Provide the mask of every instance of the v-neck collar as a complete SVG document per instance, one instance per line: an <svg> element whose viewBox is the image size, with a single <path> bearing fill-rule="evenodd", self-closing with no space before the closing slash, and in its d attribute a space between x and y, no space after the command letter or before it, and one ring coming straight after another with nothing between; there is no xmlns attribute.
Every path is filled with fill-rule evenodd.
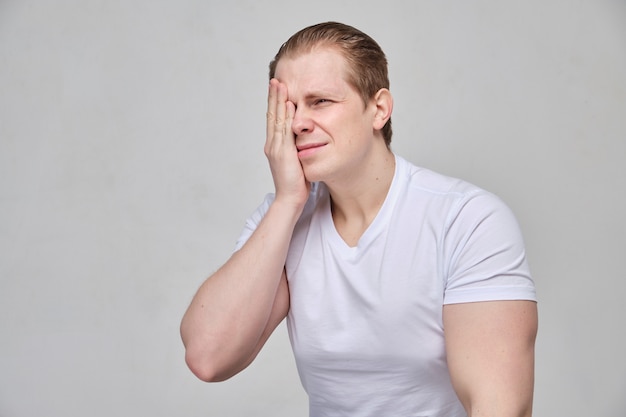
<svg viewBox="0 0 626 417"><path fill-rule="evenodd" d="M342 252L349 257L358 256L358 254L368 247L385 228L389 216L388 215L393 209L394 204L397 199L400 166L402 161L394 154L395 162L395 169L393 178L384 201L375 217L363 233L355 246L349 246L341 236L336 228L332 217L330 196L327 189L326 198L322 211L322 222L324 230L328 233L327 237L330 243L338 250Z"/></svg>

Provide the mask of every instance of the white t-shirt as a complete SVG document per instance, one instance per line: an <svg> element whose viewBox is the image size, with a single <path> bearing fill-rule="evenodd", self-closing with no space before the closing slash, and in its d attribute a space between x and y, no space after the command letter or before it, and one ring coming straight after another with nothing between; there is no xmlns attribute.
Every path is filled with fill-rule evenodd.
<svg viewBox="0 0 626 417"><path fill-rule="evenodd" d="M309 200L295 229L286 262L286 269L291 299L287 325L301 381L309 396L311 417L334 416L365 417L406 416L453 417L466 415L451 385L446 361L441 307L445 304L497 300L535 300L535 289L526 261L524 246L517 222L508 207L497 197L466 182L419 168L396 156L396 172L384 204L355 247L349 247L335 229L331 214L329 192L323 183L313 184ZM248 221L237 247L241 247L257 226L273 200L271 193Z"/></svg>

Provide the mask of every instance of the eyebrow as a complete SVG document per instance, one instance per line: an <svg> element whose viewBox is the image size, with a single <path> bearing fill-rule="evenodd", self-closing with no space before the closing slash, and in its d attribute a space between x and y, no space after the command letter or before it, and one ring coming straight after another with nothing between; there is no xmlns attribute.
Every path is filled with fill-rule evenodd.
<svg viewBox="0 0 626 417"><path fill-rule="evenodd" d="M304 95L304 99L305 101L322 98L326 98L338 100L342 100L345 99L345 94L340 94L339 92L335 92L327 90L319 90L315 91L312 91Z"/></svg>

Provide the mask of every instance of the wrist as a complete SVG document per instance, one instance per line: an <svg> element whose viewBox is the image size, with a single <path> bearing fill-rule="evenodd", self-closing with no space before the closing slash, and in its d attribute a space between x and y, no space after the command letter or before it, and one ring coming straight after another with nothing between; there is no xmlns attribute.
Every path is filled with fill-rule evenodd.
<svg viewBox="0 0 626 417"><path fill-rule="evenodd" d="M274 211L281 217L285 219L293 219L295 222L299 218L303 210L307 200L306 198L298 198L279 195L277 194L275 198L270 207L270 210Z"/></svg>

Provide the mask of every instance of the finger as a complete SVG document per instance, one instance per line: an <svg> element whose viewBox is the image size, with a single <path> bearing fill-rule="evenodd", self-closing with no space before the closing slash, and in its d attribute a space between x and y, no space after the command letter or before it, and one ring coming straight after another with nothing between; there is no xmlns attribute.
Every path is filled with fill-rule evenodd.
<svg viewBox="0 0 626 417"><path fill-rule="evenodd" d="M287 98L287 89L285 85L279 83L277 86L277 95L275 111L275 121L274 136L284 138L286 131L286 124L287 112L286 108Z"/></svg>
<svg viewBox="0 0 626 417"><path fill-rule="evenodd" d="M286 101L286 115L285 130L285 134L295 146L295 140L294 133L292 127L293 120L295 116L295 104L290 101Z"/></svg>
<svg viewBox="0 0 626 417"><path fill-rule="evenodd" d="M273 78L270 82L268 90L268 101L267 110L266 117L267 115L266 128L266 137L269 142L273 137L275 126L276 111L277 95L277 88L278 82Z"/></svg>

